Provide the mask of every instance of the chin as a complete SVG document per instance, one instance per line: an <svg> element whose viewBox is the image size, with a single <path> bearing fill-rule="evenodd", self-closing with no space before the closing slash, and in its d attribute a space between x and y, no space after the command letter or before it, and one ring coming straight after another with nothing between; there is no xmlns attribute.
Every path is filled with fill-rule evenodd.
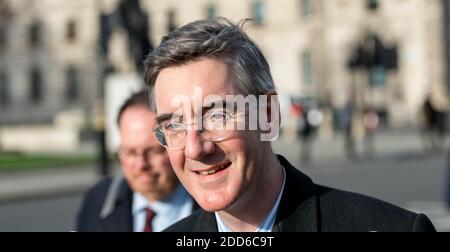
<svg viewBox="0 0 450 252"><path fill-rule="evenodd" d="M201 206L202 210L203 208L205 211L212 212L221 211L226 209L231 206L233 202L231 202L217 195L202 195L196 198L197 203Z"/></svg>
<svg viewBox="0 0 450 252"><path fill-rule="evenodd" d="M145 186L141 186L141 188L140 186L138 190L135 191L143 195L146 195L152 192L152 188L147 187Z"/></svg>
<svg viewBox="0 0 450 252"><path fill-rule="evenodd" d="M208 212L216 212L221 211L226 209L226 207L219 205L215 204L203 203L200 204L199 202L200 207L204 210Z"/></svg>

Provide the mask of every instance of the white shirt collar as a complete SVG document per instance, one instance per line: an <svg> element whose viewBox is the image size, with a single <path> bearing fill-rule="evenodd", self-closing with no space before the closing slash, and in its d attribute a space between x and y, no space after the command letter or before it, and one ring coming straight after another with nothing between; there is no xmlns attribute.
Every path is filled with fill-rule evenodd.
<svg viewBox="0 0 450 252"><path fill-rule="evenodd" d="M183 204L186 199L185 194L186 194L185 190L183 186L179 185L176 190L167 197L165 199L152 202L149 202L142 194L135 192L133 195L132 213L133 215L141 211L143 211L147 208L151 208L155 213L165 212L168 209L172 208L176 205Z"/></svg>
<svg viewBox="0 0 450 252"><path fill-rule="evenodd" d="M132 211L133 217L133 230L136 232L140 232L145 228L146 213L145 209L148 208L152 209L156 214L153 220L153 230L157 232L161 231L172 224L191 214L193 205L193 201L182 185L179 185L177 189L166 198L162 200L154 202L148 202L146 198L141 194L135 192L133 195Z"/></svg>

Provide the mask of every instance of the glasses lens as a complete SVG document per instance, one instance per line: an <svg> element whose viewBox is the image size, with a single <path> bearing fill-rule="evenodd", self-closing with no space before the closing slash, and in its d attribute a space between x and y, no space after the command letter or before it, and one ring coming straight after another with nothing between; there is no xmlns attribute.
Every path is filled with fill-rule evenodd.
<svg viewBox="0 0 450 252"><path fill-rule="evenodd" d="M184 148L185 142L186 131L184 125L180 123L176 123L168 121L166 122L161 122L155 129L155 135L161 145L167 148L172 149L180 149Z"/></svg>
<svg viewBox="0 0 450 252"><path fill-rule="evenodd" d="M203 127L200 131L203 138L209 141L222 141L234 133L238 126L238 116L234 113L221 109L215 109L207 112L203 117ZM182 123L170 121L165 121L158 124L155 128L155 135L161 145L167 148L175 150L184 148L186 141L186 125Z"/></svg>
<svg viewBox="0 0 450 252"><path fill-rule="evenodd" d="M231 122L230 117L231 119L231 115L225 111L221 109L219 110L208 111L203 117L203 122L204 130L207 131L211 131L222 130L226 128L227 127L227 123Z"/></svg>
<svg viewBox="0 0 450 252"><path fill-rule="evenodd" d="M167 144L165 136L162 130L162 129L161 125L157 125L157 126L154 131L156 137L158 141L163 147L167 147Z"/></svg>
<svg viewBox="0 0 450 252"><path fill-rule="evenodd" d="M237 125L236 124L234 113L223 109L218 109L214 110L211 110L206 113L203 118L204 129L206 129L202 132L202 136L206 139L212 141L219 141L223 140L232 134L235 130Z"/></svg>

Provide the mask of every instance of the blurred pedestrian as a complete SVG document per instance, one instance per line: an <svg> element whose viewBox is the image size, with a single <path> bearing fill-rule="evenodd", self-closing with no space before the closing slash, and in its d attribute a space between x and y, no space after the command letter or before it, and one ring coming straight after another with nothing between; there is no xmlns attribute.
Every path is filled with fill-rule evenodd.
<svg viewBox="0 0 450 252"><path fill-rule="evenodd" d="M356 150L354 132L354 119L355 109L354 102L350 100L345 104L345 106L341 115L342 116L341 121L343 126L344 134L344 146L346 157L351 160L355 160L358 156Z"/></svg>
<svg viewBox="0 0 450 252"><path fill-rule="evenodd" d="M313 150L313 144L317 129L322 122L323 118L323 114L316 106L312 104L312 100L301 105L299 104L295 104L301 112L298 118L297 129L297 134L299 139L301 143L300 156L302 164L307 164L311 162Z"/></svg>
<svg viewBox="0 0 450 252"><path fill-rule="evenodd" d="M447 155L447 164L446 162L447 168L447 177L446 181L445 196L446 206L450 211L450 150L448 150Z"/></svg>
<svg viewBox="0 0 450 252"><path fill-rule="evenodd" d="M366 155L371 158L375 153L375 134L379 126L380 122L379 116L377 112L372 108L366 108L364 111L363 119L363 123L365 131L364 138L364 143Z"/></svg>
<svg viewBox="0 0 450 252"><path fill-rule="evenodd" d="M125 232L156 231L161 231L173 223L189 215L196 206L190 196L179 182L172 169L166 150L157 141L152 130L155 123L155 114L149 110L147 89L133 95L124 103L119 112L118 120L121 142L118 154L123 176L119 176L113 179L109 178L101 181L86 193L77 220L77 231Z"/></svg>
<svg viewBox="0 0 450 252"><path fill-rule="evenodd" d="M447 122L446 110L438 108L433 102L431 96L428 96L424 101L422 110L423 114L423 141L425 150L430 151L442 151L444 147L445 143L445 135L447 128Z"/></svg>

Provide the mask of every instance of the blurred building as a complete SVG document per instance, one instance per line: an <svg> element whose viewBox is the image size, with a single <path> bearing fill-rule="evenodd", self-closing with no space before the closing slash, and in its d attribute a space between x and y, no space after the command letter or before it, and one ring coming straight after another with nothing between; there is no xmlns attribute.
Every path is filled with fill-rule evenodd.
<svg viewBox="0 0 450 252"><path fill-rule="evenodd" d="M0 44L0 72L2 77L1 108L1 119L4 124L38 124L52 123L57 113L68 110L80 110L84 112L89 112L93 104L98 84L97 54L97 37L98 29L95 22L98 17L98 12L95 7L95 1L86 0L70 1L46 0L33 1L25 0L2 0L4 8L8 8L8 16L2 15L1 30L2 38Z"/></svg>
<svg viewBox="0 0 450 252"><path fill-rule="evenodd" d="M98 29L95 21L99 18L95 1L86 0L70 1L46 0L0 0L0 42L0 123L2 127L0 134L0 144L5 149L33 151L51 151L55 150L68 151L79 147L79 134L91 112L98 87L97 46L97 37Z"/></svg>
<svg viewBox="0 0 450 252"><path fill-rule="evenodd" d="M446 0L226 0L164 0L140 0L140 7L148 16L149 39L153 45L158 45L161 36L181 25L196 19L221 15L236 21L245 18L254 18L244 28L262 49L268 58L276 84L281 94L312 97L333 110L340 110L351 100L358 108L372 107L384 115L391 126L402 126L417 125L421 106L426 96L431 94L437 105L447 107L447 93L446 50L444 22ZM98 56L101 13L113 13L122 0L83 0L71 1L49 0L0 0L0 112L2 125L54 124L56 115L65 111L73 111L85 121L90 118L99 90L102 63ZM128 39L122 27L114 30L108 38L108 61L116 73L128 73L136 71L128 49Z"/></svg>
<svg viewBox="0 0 450 252"><path fill-rule="evenodd" d="M276 83L280 89L281 93L315 97L320 103L328 105L335 109L342 108L350 100L362 109L369 107L375 108L386 118L391 126L403 126L418 125L421 106L427 95L431 94L437 106L447 107L447 95L444 35L444 9L442 5L447 1L437 0L424 1L418 0L246 0L151 1L141 1L150 14L154 44L158 44L159 38L173 28L199 18L210 16L224 16L236 21L245 18L254 18L255 22L247 24L246 30L267 55ZM352 67L352 63L361 51L365 51L359 67Z"/></svg>

